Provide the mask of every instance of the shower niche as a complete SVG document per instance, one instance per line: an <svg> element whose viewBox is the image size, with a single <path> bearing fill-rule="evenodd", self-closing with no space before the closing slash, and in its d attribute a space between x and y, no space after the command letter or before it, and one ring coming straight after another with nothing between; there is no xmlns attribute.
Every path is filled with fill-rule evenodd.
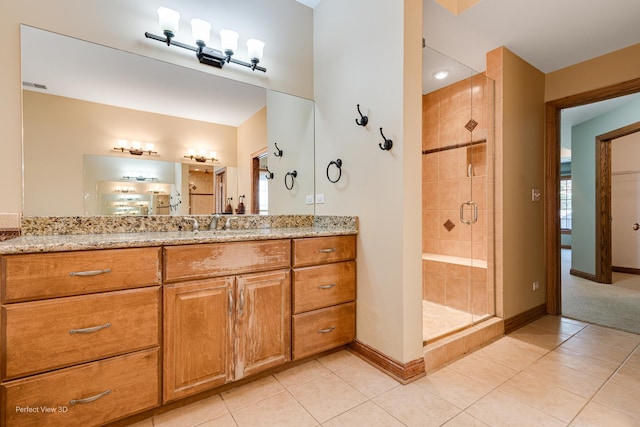
<svg viewBox="0 0 640 427"><path fill-rule="evenodd" d="M423 85L422 184L423 232L422 240L423 256L423 341L425 345L475 325L495 315L495 290L493 268L493 185L494 85L491 79L427 47L425 49L425 81ZM433 84L427 80L433 77L428 67L450 70L449 77Z"/></svg>

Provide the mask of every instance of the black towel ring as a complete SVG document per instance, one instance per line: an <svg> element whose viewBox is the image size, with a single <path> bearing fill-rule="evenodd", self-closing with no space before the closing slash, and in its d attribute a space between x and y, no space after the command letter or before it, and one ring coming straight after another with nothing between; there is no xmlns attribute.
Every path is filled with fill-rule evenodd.
<svg viewBox="0 0 640 427"><path fill-rule="evenodd" d="M294 185L294 181L297 176L297 171L295 170L292 172L287 172L284 179L285 185L285 186L288 190L292 190ZM288 183L288 179L287 179L290 175L291 177L291 184L289 187Z"/></svg>
<svg viewBox="0 0 640 427"><path fill-rule="evenodd" d="M342 169L341 171L342 164L342 160L338 158L337 160L333 161L330 162L327 167L326 172L327 179L332 183L337 183L341 178ZM329 174L329 170L332 165L335 165L338 170L338 177L334 180L332 180Z"/></svg>

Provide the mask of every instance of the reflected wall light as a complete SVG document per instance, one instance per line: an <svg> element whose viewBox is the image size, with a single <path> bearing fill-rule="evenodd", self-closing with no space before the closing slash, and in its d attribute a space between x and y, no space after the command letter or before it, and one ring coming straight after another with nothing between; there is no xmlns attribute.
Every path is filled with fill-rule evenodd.
<svg viewBox="0 0 640 427"><path fill-rule="evenodd" d="M217 162L219 160L216 158L217 154L215 151L210 151L207 156L206 150L200 150L196 151L195 149L189 149L188 154L183 157L202 163L209 161L213 162Z"/></svg>
<svg viewBox="0 0 640 427"><path fill-rule="evenodd" d="M233 57L237 49L237 44L239 36L237 32L225 29L220 31L221 51L207 46L210 36L211 24L201 19L191 19L192 36L196 46L190 45L174 40L175 35L178 31L180 16L177 11L161 6L157 11L159 19L160 28L165 36L160 36L145 32L145 37L165 43L169 46L175 46L189 50L194 51L200 63L221 68L227 63L233 63L266 73L266 68L257 65L263 58L264 42L253 38L246 41L250 62L239 60Z"/></svg>
<svg viewBox="0 0 640 427"><path fill-rule="evenodd" d="M133 155L141 156L142 154L155 155L159 154L155 151L153 151L154 147L154 143L144 143L144 149L143 147L143 143L139 141L128 141L122 139L118 141L117 147L114 147L113 150L122 152L123 153L126 151Z"/></svg>

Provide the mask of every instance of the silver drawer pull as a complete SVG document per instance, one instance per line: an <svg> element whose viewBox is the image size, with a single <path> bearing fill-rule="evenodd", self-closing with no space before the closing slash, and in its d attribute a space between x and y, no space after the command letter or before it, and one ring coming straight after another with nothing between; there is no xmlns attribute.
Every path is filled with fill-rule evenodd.
<svg viewBox="0 0 640 427"><path fill-rule="evenodd" d="M335 246L334 248L320 249L319 248L319 252L324 253L331 253L336 251L336 250Z"/></svg>
<svg viewBox="0 0 640 427"><path fill-rule="evenodd" d="M324 329L318 330L318 333L327 333L331 332L337 328L334 326Z"/></svg>
<svg viewBox="0 0 640 427"><path fill-rule="evenodd" d="M109 327L111 326L111 323L106 323L106 324L93 327L78 329L73 329L69 330L70 334L85 333L89 333L96 332Z"/></svg>
<svg viewBox="0 0 640 427"><path fill-rule="evenodd" d="M111 272L111 268L105 268L107 269L99 270L82 271L76 272L70 272L69 275L72 276L94 276Z"/></svg>
<svg viewBox="0 0 640 427"><path fill-rule="evenodd" d="M318 289L330 289L336 286L336 284L328 284L326 285L322 285L318 286Z"/></svg>
<svg viewBox="0 0 640 427"><path fill-rule="evenodd" d="M111 391L112 390L108 389L103 392L93 396L81 399L74 399L70 400L69 404L72 405L82 403L89 403L94 401L111 393Z"/></svg>

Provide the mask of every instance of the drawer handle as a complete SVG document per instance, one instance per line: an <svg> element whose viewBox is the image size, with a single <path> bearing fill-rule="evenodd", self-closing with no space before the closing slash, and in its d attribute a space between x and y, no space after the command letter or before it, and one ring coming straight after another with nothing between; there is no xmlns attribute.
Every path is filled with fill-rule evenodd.
<svg viewBox="0 0 640 427"><path fill-rule="evenodd" d="M72 405L82 403L89 403L94 401L111 393L111 391L112 390L108 389L103 392L93 396L81 399L74 399L70 400L69 404Z"/></svg>
<svg viewBox="0 0 640 427"><path fill-rule="evenodd" d="M78 329L73 329L69 330L70 334L85 333L91 333L99 331L103 329L105 329L111 326L111 323L106 323L106 324L93 327Z"/></svg>
<svg viewBox="0 0 640 427"><path fill-rule="evenodd" d="M329 333L336 329L336 328L337 327L333 326L325 329L318 330L318 333Z"/></svg>
<svg viewBox="0 0 640 427"><path fill-rule="evenodd" d="M99 270L82 271L76 272L70 272L69 275L72 276L94 276L111 272L111 268L105 268L107 269Z"/></svg>
<svg viewBox="0 0 640 427"><path fill-rule="evenodd" d="M320 249L319 248L319 252L324 253L331 253L336 251L336 250L335 246L334 248Z"/></svg>
<svg viewBox="0 0 640 427"><path fill-rule="evenodd" d="M330 289L336 286L336 284L328 284L326 285L321 285L317 287L320 289Z"/></svg>

